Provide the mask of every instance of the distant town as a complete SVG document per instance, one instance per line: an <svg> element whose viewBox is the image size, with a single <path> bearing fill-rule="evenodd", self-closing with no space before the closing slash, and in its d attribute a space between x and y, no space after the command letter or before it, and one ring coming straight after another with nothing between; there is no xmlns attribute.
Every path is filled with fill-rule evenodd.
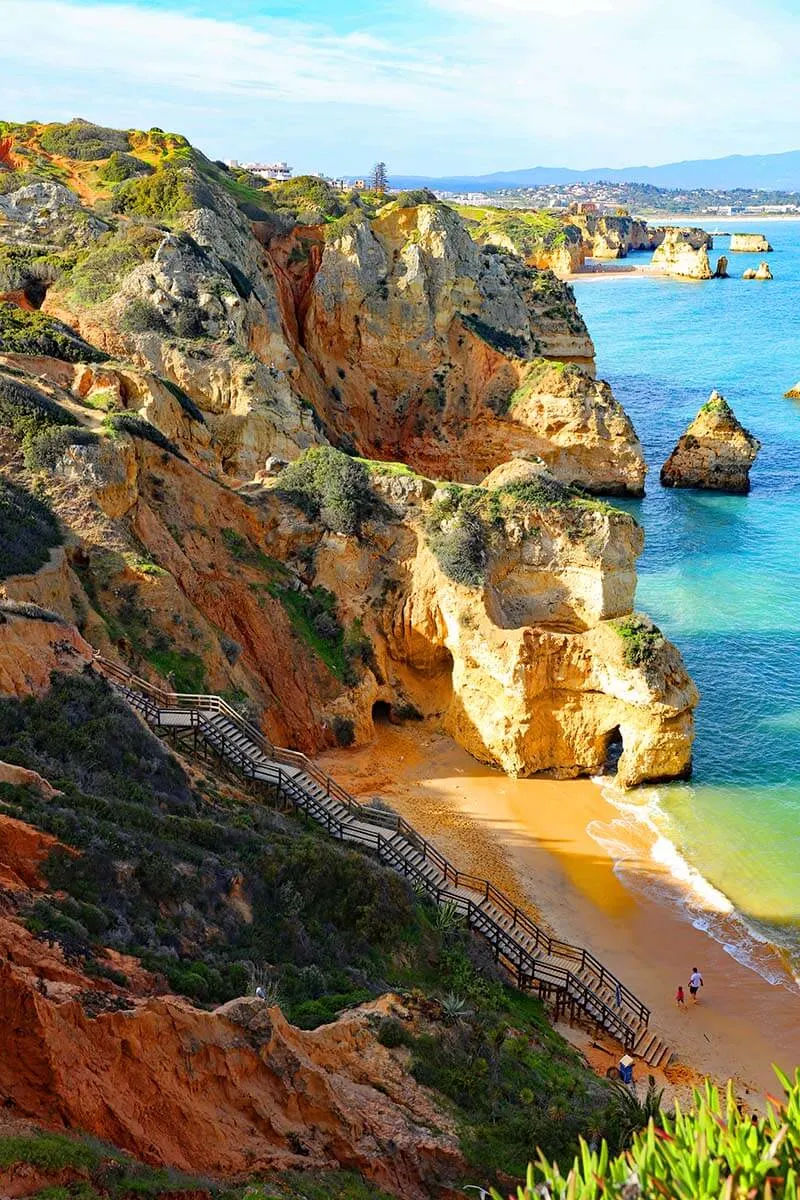
<svg viewBox="0 0 800 1200"><path fill-rule="evenodd" d="M622 209L645 216L657 214L704 214L721 217L737 215L800 215L800 192L767 191L756 189L696 189L678 190L662 188L646 184L602 181L594 183L583 182L535 187L520 187L477 192L433 191L437 198L450 203L532 209L569 210L578 204L585 210L606 213ZM267 182L287 181L293 177L293 168L285 160L269 163L228 160L227 167L244 171ZM359 190L369 186L369 178L331 177L322 172L311 173L340 191ZM389 177L388 192L394 191Z"/></svg>

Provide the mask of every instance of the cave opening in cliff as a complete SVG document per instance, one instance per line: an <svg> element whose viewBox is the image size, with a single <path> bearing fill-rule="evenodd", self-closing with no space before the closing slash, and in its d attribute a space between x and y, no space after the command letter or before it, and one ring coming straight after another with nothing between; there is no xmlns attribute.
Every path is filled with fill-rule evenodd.
<svg viewBox="0 0 800 1200"><path fill-rule="evenodd" d="M618 766L623 750L623 742L620 728L617 726L606 735L604 767L603 774L608 775L617 775Z"/></svg>
<svg viewBox="0 0 800 1200"><path fill-rule="evenodd" d="M387 701L379 700L372 705L372 720L375 725L397 724L397 720L393 712L392 707Z"/></svg>

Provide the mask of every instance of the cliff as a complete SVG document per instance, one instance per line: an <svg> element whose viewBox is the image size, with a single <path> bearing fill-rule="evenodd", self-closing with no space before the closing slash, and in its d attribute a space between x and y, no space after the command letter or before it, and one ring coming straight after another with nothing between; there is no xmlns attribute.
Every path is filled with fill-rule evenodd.
<svg viewBox="0 0 800 1200"><path fill-rule="evenodd" d="M521 257L529 266L551 270L559 277L570 276L582 267L586 256L583 233L578 224L571 221L565 222L547 212L499 208L481 209L473 207L460 206L457 211L463 216L471 234L479 244L496 246L503 250Z"/></svg>
<svg viewBox="0 0 800 1200"><path fill-rule="evenodd" d="M663 239L664 230L650 227L642 220L625 215L613 215L580 214L569 218L580 228L585 256L600 259L615 259L627 257L629 253L655 249Z"/></svg>
<svg viewBox="0 0 800 1200"><path fill-rule="evenodd" d="M734 231L730 238L730 252L737 252L760 253L771 252L773 248L766 237L761 234L739 233Z"/></svg>
<svg viewBox="0 0 800 1200"><path fill-rule="evenodd" d="M0 295L59 320L100 351L177 387L200 411L210 434L202 448L206 463L240 482L253 477L271 455L288 460L312 445L332 443L371 457L402 458L428 468L433 443L442 442L438 474L474 482L498 462L473 462L460 443L465 428L497 426L527 362L539 357L576 363L593 376L595 352L570 290L549 271L538 269L552 249L580 255L580 235L551 220L545 229L522 219L524 237L478 246L459 215L423 192L391 200L371 195L349 200L313 178L262 190L211 163L176 135L111 131L96 137L128 146L121 161L83 162L78 128L24 126L16 130L16 148L41 164L55 161L49 147L57 144L61 183L37 182L13 189L15 171L6 174L1 195L10 232L0 263ZM13 350L32 338L0 330L0 345ZM603 486L586 457L582 485L597 491ZM608 448L629 459L632 446L621 442ZM533 428L529 448L548 435Z"/></svg>
<svg viewBox="0 0 800 1200"><path fill-rule="evenodd" d="M736 493L747 493L750 488L749 473L760 448L760 442L742 426L724 398L715 391L703 406L680 439L661 471L661 482L663 486L700 488Z"/></svg>
<svg viewBox="0 0 800 1200"><path fill-rule="evenodd" d="M703 280L713 278L706 244L695 245L697 240L691 230L669 228L664 231L664 238L655 250L652 261L652 269L680 278Z"/></svg>

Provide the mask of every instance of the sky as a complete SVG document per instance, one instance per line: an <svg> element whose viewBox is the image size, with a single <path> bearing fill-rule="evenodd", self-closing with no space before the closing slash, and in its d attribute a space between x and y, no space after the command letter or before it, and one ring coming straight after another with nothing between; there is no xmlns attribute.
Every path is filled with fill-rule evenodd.
<svg viewBox="0 0 800 1200"><path fill-rule="evenodd" d="M288 160L295 170L360 175L381 159L397 174L472 174L535 166L616 167L740 153L768 153L800 148L796 116L800 108L800 0L508 0L88 0L0 0L5 54L0 80L0 117L11 120L69 120L73 115L120 127L158 127L183 133L214 159Z"/></svg>

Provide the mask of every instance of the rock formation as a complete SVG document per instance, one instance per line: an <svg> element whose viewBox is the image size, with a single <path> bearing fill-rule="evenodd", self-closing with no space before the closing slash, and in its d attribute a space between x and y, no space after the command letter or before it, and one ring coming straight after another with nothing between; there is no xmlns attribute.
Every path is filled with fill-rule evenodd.
<svg viewBox="0 0 800 1200"><path fill-rule="evenodd" d="M785 398L794 399L800 399L800 381L783 394Z"/></svg>
<svg viewBox="0 0 800 1200"><path fill-rule="evenodd" d="M730 252L740 252L759 253L770 252L774 249L765 236L761 234L756 234L733 232L730 238Z"/></svg>
<svg viewBox="0 0 800 1200"><path fill-rule="evenodd" d="M734 493L747 493L750 487L749 472L760 448L760 442L742 426L725 399L715 390L685 431L661 471L661 484L668 487L683 487L716 490Z"/></svg>
<svg viewBox="0 0 800 1200"><path fill-rule="evenodd" d="M581 230L586 258L611 259L625 258L632 252L654 250L663 238L663 230L650 227L644 221L628 216L590 214L570 215L570 220Z"/></svg>
<svg viewBox="0 0 800 1200"><path fill-rule="evenodd" d="M714 273L714 278L728 278L728 260L726 256L720 254Z"/></svg>
<svg viewBox="0 0 800 1200"><path fill-rule="evenodd" d="M654 252L651 269L680 278L703 280L712 278L707 246L703 244L698 246L691 230L669 228L664 231L664 238Z"/></svg>
<svg viewBox="0 0 800 1200"><path fill-rule="evenodd" d="M762 261L759 265L757 269L747 269L743 274L742 278L746 280L772 280L773 276L769 265L766 261Z"/></svg>

